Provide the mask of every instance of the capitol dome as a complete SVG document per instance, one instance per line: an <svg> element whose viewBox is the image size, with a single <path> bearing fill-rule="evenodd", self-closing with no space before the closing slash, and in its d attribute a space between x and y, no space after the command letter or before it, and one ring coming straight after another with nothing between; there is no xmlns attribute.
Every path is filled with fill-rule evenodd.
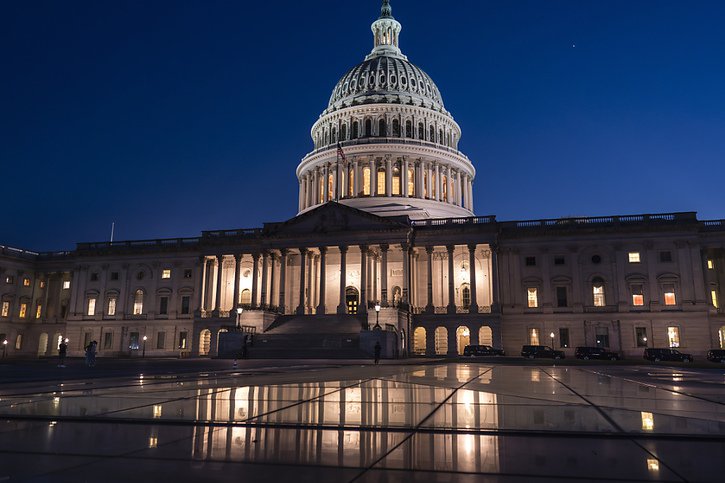
<svg viewBox="0 0 725 483"><path fill-rule="evenodd" d="M476 171L469 159L457 149L462 131L445 107L438 87L424 71L409 61L399 48L399 36L403 26L393 17L389 1L383 0L380 17L370 25L374 39L372 51L338 81L333 89L327 106L310 130L315 149L302 159L296 172L299 183L299 214L329 202L337 202L381 216L407 216L412 219L467 217L473 215L473 183Z"/></svg>

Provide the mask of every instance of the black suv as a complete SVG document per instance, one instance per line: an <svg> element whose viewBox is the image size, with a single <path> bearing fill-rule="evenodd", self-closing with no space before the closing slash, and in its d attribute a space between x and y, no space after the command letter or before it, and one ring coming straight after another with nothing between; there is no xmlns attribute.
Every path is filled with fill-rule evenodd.
<svg viewBox="0 0 725 483"><path fill-rule="evenodd" d="M595 347L577 347L575 350L575 358L582 359L586 360L591 359L616 360L620 360L620 357L617 353L609 351L603 348Z"/></svg>
<svg viewBox="0 0 725 483"><path fill-rule="evenodd" d="M694 360L691 354L682 353L675 349L669 348L648 348L644 350L644 359L657 362L662 361L692 362Z"/></svg>
<svg viewBox="0 0 725 483"><path fill-rule="evenodd" d="M725 362L725 349L713 349L708 351L707 356L707 360L713 362L721 362L719 363Z"/></svg>
<svg viewBox="0 0 725 483"><path fill-rule="evenodd" d="M552 348L547 346L537 345L524 345L522 348L521 355L530 359L537 358L543 358L562 359L566 356L563 351L556 350Z"/></svg>
<svg viewBox="0 0 725 483"><path fill-rule="evenodd" d="M497 349L487 345L469 345L465 346L463 355L472 357L481 356L504 356L504 349Z"/></svg>

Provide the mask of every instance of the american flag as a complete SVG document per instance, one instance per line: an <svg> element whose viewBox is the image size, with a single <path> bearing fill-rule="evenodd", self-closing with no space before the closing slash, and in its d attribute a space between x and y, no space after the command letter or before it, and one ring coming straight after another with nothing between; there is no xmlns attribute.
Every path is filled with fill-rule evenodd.
<svg viewBox="0 0 725 483"><path fill-rule="evenodd" d="M346 161L346 157L342 148L341 144L338 141L337 146L337 154L345 163Z"/></svg>

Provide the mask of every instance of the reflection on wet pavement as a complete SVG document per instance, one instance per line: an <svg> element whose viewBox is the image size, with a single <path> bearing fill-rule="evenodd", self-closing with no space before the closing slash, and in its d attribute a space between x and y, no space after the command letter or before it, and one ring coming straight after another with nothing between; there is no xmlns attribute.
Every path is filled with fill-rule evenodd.
<svg viewBox="0 0 725 483"><path fill-rule="evenodd" d="M97 386L92 382L61 387L37 385L35 394L25 385L22 393L10 386L0 393L0 459L0 478L46 481L119 481L157 474L159 479L232 481L228 474L243 475L247 481L266 481L271 476L299 481L476 481L470 476L483 474L491 481L546 481L559 479L645 481L718 481L725 470L725 416L722 371L659 369L654 375L633 367L543 367L453 363L433 365L373 367L343 367L259 377L235 373L208 374L197 378L127 378Z"/></svg>

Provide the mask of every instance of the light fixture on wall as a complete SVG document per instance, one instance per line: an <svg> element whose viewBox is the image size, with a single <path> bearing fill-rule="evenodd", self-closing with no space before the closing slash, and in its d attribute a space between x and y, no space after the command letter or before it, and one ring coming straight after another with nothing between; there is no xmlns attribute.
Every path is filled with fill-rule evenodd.
<svg viewBox="0 0 725 483"><path fill-rule="evenodd" d="M375 307L376 315L376 321L375 325L373 329L376 330L381 330L381 327L379 323L379 315L381 307L379 303L376 303Z"/></svg>
<svg viewBox="0 0 725 483"><path fill-rule="evenodd" d="M242 314L244 309L241 307L237 307L236 311L237 315L237 327L236 327L238 331L241 330L241 326L240 322L241 314Z"/></svg>

